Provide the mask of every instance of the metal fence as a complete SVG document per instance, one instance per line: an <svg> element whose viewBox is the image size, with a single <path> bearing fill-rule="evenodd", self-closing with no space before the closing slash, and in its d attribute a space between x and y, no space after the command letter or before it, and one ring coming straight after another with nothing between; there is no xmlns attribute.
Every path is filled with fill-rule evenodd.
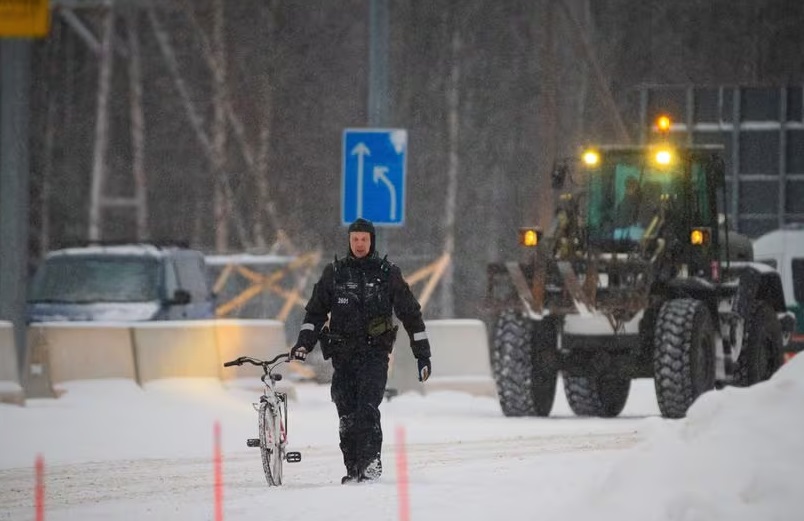
<svg viewBox="0 0 804 521"><path fill-rule="evenodd" d="M753 238L787 224L804 222L804 87L686 86L651 85L639 87L640 140L644 142L651 131L651 124L659 114L666 113L674 119L671 134L689 144L721 144L725 150L727 194L725 205L734 228Z"/></svg>

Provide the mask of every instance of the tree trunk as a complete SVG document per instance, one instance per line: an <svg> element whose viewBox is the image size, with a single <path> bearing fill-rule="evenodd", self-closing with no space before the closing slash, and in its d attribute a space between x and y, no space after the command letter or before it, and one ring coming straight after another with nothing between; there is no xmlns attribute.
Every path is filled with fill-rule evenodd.
<svg viewBox="0 0 804 521"><path fill-rule="evenodd" d="M53 42L47 55L47 72L45 73L46 83L43 88L45 95L46 111L44 149L39 203L40 207L40 224L38 246L38 254L41 258L49 251L51 238L50 217L50 210L52 187L53 167L56 126L56 118L58 102L58 91L55 87L59 73L60 56L58 51L59 43L64 41L61 25L54 25L51 37Z"/></svg>
<svg viewBox="0 0 804 521"><path fill-rule="evenodd" d="M229 236L228 232L230 205L225 193L226 143L226 119L224 106L225 98L226 66L224 40L224 16L222 0L213 0L213 11L212 50L214 57L214 65L212 69L213 79L213 107L214 115L212 131L212 172L215 179L213 208L215 232L215 247L218 252L229 251Z"/></svg>
<svg viewBox="0 0 804 521"><path fill-rule="evenodd" d="M586 129L586 117L585 110L589 87L589 67L585 61L579 64L580 85L577 100L577 136L584 136ZM582 18L582 22L583 30L591 35L593 24L591 9L590 0L581 0Z"/></svg>
<svg viewBox="0 0 804 521"><path fill-rule="evenodd" d="M136 216L136 236L138 240L144 241L149 238L148 223L147 178L145 170L145 124L143 102L140 48L138 34L138 27L139 11L135 10L129 13L126 19L129 48L129 58L128 63L130 104L132 159L132 168L135 186Z"/></svg>
<svg viewBox="0 0 804 521"><path fill-rule="evenodd" d="M587 63L591 67L602 95L602 99L622 142L626 144L631 143L631 139L610 88L609 83L601 68L596 56L594 49L583 26L573 14L566 0L560 0L558 3L567 18L570 22L574 33L576 37L576 41ZM549 2L549 7L553 8L553 2Z"/></svg>
<svg viewBox="0 0 804 521"><path fill-rule="evenodd" d="M192 102L187 85L180 73L178 69L178 62L174 51L171 45L166 31L157 17L154 7L152 5L148 7L148 13L149 19L162 55L165 61L192 127L205 155L211 159L212 153L212 147L209 139L204 130L204 122Z"/></svg>
<svg viewBox="0 0 804 521"><path fill-rule="evenodd" d="M459 160L460 102L459 94L461 66L461 59L462 41L459 27L455 25L452 29L452 34L450 48L450 73L446 91L448 134L447 192L445 203L444 252L450 260L445 270L441 287L441 316L450 317L454 316L454 293L453 288L454 272L451 260L454 256L455 244L455 226L457 207L457 194L460 164Z"/></svg>
<svg viewBox="0 0 804 521"><path fill-rule="evenodd" d="M555 23L555 8L553 0L543 0L544 9L539 10L543 17L536 20L542 26L535 32L539 35L538 54L541 58L540 70L541 84L538 115L539 119L538 131L539 147L540 152L537 158L537 167L538 177L537 196L538 206L535 210L537 221L545 229L551 221L553 211L552 190L550 181L551 172L557 158L557 90L554 27Z"/></svg>
<svg viewBox="0 0 804 521"><path fill-rule="evenodd" d="M88 232L90 240L100 240L102 232L101 225L103 194L106 172L106 157L109 141L109 101L114 58L112 46L115 22L114 10L110 5L107 9L103 23L103 36L99 61L99 75L95 140L92 171L89 228Z"/></svg>
<svg viewBox="0 0 804 521"><path fill-rule="evenodd" d="M274 230L274 245L272 249L279 248L278 240L287 237L282 227L274 199L271 197L269 180L268 159L270 147L272 103L272 96L270 89L266 88L264 101L266 108L260 131L260 140L254 175L259 200L256 207L264 209L264 214L260 211L254 218L254 235L260 248L267 247L267 233L264 226L264 220L266 217ZM289 243L287 245L291 250L295 249Z"/></svg>

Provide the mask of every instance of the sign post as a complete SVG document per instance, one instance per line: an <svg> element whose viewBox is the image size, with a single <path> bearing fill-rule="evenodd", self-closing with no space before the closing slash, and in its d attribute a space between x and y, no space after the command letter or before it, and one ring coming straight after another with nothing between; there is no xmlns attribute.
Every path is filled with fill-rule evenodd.
<svg viewBox="0 0 804 521"><path fill-rule="evenodd" d="M361 217L372 221L375 226L402 226L404 222L405 198L405 172L407 145L407 131L403 129L345 129L343 137L342 205L342 224L347 225L356 219Z"/></svg>

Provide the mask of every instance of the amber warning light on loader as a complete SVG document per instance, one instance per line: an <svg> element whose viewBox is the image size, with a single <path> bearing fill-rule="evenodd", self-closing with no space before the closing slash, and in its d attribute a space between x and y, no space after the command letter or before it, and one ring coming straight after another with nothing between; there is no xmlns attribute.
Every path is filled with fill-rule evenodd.
<svg viewBox="0 0 804 521"><path fill-rule="evenodd" d="M671 125L671 119L666 115L662 115L657 118L656 123L657 130L661 133L665 133L669 132Z"/></svg>
<svg viewBox="0 0 804 521"><path fill-rule="evenodd" d="M534 247L538 245L540 233L538 229L532 228L522 228L519 232L519 243L524 246L529 247Z"/></svg>
<svg viewBox="0 0 804 521"><path fill-rule="evenodd" d="M696 228L691 230L690 235L690 244L697 246L702 246L708 244L710 239L709 234L709 230L704 228Z"/></svg>

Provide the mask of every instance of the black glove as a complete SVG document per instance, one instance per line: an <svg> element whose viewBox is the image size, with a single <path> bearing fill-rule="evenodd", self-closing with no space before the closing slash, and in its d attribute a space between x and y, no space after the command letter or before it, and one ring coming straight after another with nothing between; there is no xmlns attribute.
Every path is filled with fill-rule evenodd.
<svg viewBox="0 0 804 521"><path fill-rule="evenodd" d="M431 366L430 357L424 358L417 358L418 368L418 378L420 382L426 381L429 377L431 373Z"/></svg>
<svg viewBox="0 0 804 521"><path fill-rule="evenodd" d="M417 359L430 358L431 354L430 344L428 339L425 335L424 337L417 340L411 341L411 346L413 354Z"/></svg>
<svg viewBox="0 0 804 521"><path fill-rule="evenodd" d="M297 360L303 362L305 361L309 351L305 346L297 345L291 348L290 355L290 360Z"/></svg>

